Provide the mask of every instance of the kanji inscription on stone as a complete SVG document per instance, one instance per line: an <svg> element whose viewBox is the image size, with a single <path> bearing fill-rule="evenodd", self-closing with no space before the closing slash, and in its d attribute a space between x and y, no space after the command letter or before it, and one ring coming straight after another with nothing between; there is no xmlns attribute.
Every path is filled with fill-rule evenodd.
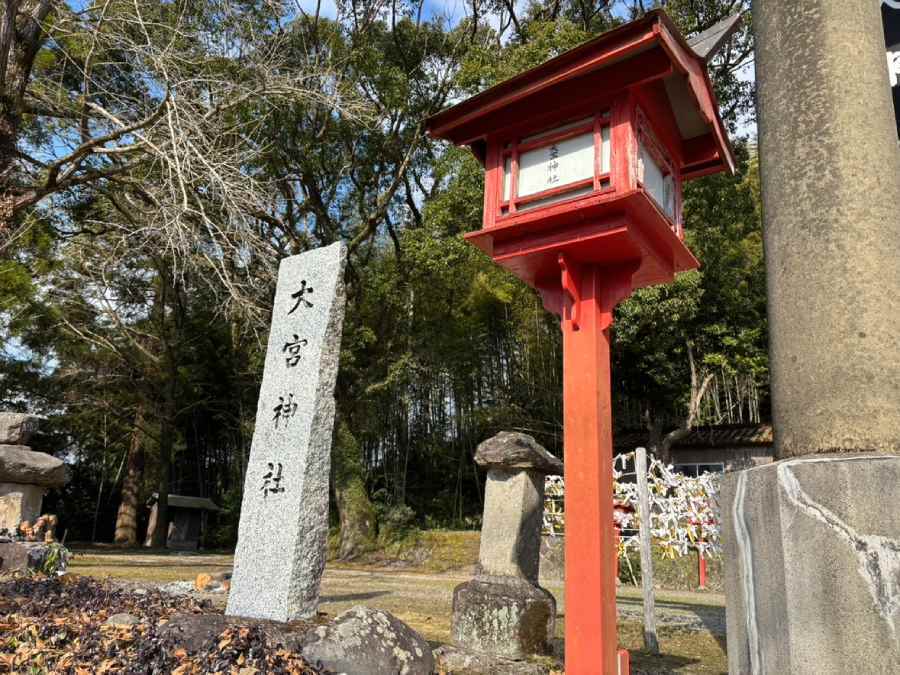
<svg viewBox="0 0 900 675"><path fill-rule="evenodd" d="M334 389L338 366L345 297L343 282L346 252L342 242L282 260L280 267L254 433L245 481L232 583L226 613L233 616L286 621L314 616L318 605L320 581L325 562L328 521L328 495L332 430L335 412Z"/></svg>

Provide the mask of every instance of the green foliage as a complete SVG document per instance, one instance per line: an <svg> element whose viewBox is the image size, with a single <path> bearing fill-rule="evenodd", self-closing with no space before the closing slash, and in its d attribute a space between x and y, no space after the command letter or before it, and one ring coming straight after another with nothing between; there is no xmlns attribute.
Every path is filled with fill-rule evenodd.
<svg viewBox="0 0 900 675"><path fill-rule="evenodd" d="M42 561L40 568L35 571L48 576L54 576L61 572L65 572L69 561L72 556L71 552L64 546L59 543L53 543L48 545L48 549L46 555Z"/></svg>
<svg viewBox="0 0 900 675"><path fill-rule="evenodd" d="M143 440L148 462L141 480L141 502L156 490L170 462L172 492L207 495L225 507L207 541L217 547L233 544L254 423L276 259L341 239L352 246L347 276L348 299L337 393L338 411L349 435L335 444L335 484L359 490L359 504L373 500L385 532L411 529L411 512L418 524L477 527L484 481L472 459L477 443L500 430L522 430L561 455L561 346L558 319L544 311L538 296L460 237L482 226L483 168L469 152L436 143L424 135L423 120L441 108L573 47L640 10L639 3L618 1L605 8L573 2L534 2L499 35L496 5L479 5L477 21L419 20L414 6L402 3L389 10L365 2L336 20L304 15L273 25L263 2L239 3L242 24L216 3L164 3L153 10L160 27L171 26L176 5L190 19L183 40L196 53L195 74L252 83L257 75L230 56L259 43L228 32L231 51L212 48L222 30L256 30L282 38L284 69L328 71L341 100L364 101L365 114L354 115L328 103L246 96L227 113L235 125L251 124L255 149L239 170L278 189L264 213L246 214L261 250L237 246L233 260L217 248L217 239L197 226L186 245L174 246L159 234L159 213L176 206L144 192L166 177L156 163L120 183L88 183L26 216L30 225L0 264L0 313L7 348L0 366L0 395L6 407L30 407L51 417L49 450L64 451L74 460L75 481L57 496L73 538L90 538L96 512L98 539L110 536L125 456L134 433ZM750 148L738 142L739 175L707 177L687 187L684 203L688 241L703 267L666 286L642 290L619 308L614 331L614 387L618 425L644 424L635 409L672 424L682 421L691 393L689 345L701 374L750 383L764 393L767 380L765 292L757 163ZM93 44L74 32L69 41L45 45L34 64L33 91L48 99L82 87L81 66ZM743 28L730 53L714 62L713 75L726 121L735 128L748 112L750 87L735 74L752 36ZM701 30L747 2L671 0L666 9L686 31ZM77 121L25 115L22 132L25 145L71 142ZM112 97L146 87L147 66L135 58L130 69L108 68L101 53L96 68ZM199 189L215 223L227 228L232 217L216 191ZM124 30L122 21L110 21L103 30ZM147 420L138 426L136 412L143 405ZM240 281L239 295L224 281ZM210 146L210 161L224 150Z"/></svg>

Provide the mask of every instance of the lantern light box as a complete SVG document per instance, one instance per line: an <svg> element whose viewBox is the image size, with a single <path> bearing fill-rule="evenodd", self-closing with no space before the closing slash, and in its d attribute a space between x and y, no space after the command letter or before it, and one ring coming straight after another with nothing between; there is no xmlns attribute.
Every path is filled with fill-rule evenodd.
<svg viewBox="0 0 900 675"><path fill-rule="evenodd" d="M676 273L699 266L683 242L682 213L682 186L685 181L734 167L734 159L702 57L693 51L663 11L652 11L642 19L619 27L436 115L428 123L430 134L470 148L486 168L483 228L465 237L523 280L541 291L549 309L560 313L560 254L576 264L633 265L632 288L672 281Z"/></svg>

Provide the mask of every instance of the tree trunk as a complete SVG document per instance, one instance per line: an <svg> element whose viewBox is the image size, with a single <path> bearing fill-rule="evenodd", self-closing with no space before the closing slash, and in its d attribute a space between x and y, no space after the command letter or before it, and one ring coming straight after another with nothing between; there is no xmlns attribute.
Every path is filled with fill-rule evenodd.
<svg viewBox="0 0 900 675"><path fill-rule="evenodd" d="M17 118L11 107L11 102L0 96L0 183L8 185L14 169L17 135ZM15 194L10 190L4 189L0 197L0 244L11 234L15 202Z"/></svg>
<svg viewBox="0 0 900 675"><path fill-rule="evenodd" d="M332 454L332 469L334 486L340 521L340 546L339 557L344 560L356 557L373 545L376 533L376 517L374 508L369 499L366 491L363 465L360 447L345 421L339 421L336 426Z"/></svg>
<svg viewBox="0 0 900 675"><path fill-rule="evenodd" d="M714 380L714 375L707 373L701 378L694 356L692 343L688 340L685 345L689 363L691 383L691 396L688 406L687 415L679 427L663 436L663 428L661 423L653 418L652 412L648 409L644 412L645 422L650 436L648 444L655 455L665 464L671 464L671 448L679 441L687 437L692 429L696 426L700 416L702 402L710 385Z"/></svg>
<svg viewBox="0 0 900 675"><path fill-rule="evenodd" d="M153 534L152 543L153 548L162 548L166 546L169 526L168 497L170 486L172 451L174 443L176 409L175 392L175 375L171 373L165 387L165 395L161 422L159 446L159 456L160 468L158 494L156 527Z"/></svg>
<svg viewBox="0 0 900 675"><path fill-rule="evenodd" d="M123 482L121 499L117 515L114 543L134 548L139 543L137 538L139 493L142 481L145 461L145 454L142 431L143 421L143 404L138 404L127 460L127 470Z"/></svg>

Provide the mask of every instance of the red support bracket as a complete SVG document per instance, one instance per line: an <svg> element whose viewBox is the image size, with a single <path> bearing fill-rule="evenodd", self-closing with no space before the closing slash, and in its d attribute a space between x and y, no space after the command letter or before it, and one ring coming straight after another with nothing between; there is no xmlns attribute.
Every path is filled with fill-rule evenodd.
<svg viewBox="0 0 900 675"><path fill-rule="evenodd" d="M579 330L581 294L581 270L565 253L559 253L558 260L561 270L561 285L564 292L569 295L571 302L569 316L574 330Z"/></svg>

